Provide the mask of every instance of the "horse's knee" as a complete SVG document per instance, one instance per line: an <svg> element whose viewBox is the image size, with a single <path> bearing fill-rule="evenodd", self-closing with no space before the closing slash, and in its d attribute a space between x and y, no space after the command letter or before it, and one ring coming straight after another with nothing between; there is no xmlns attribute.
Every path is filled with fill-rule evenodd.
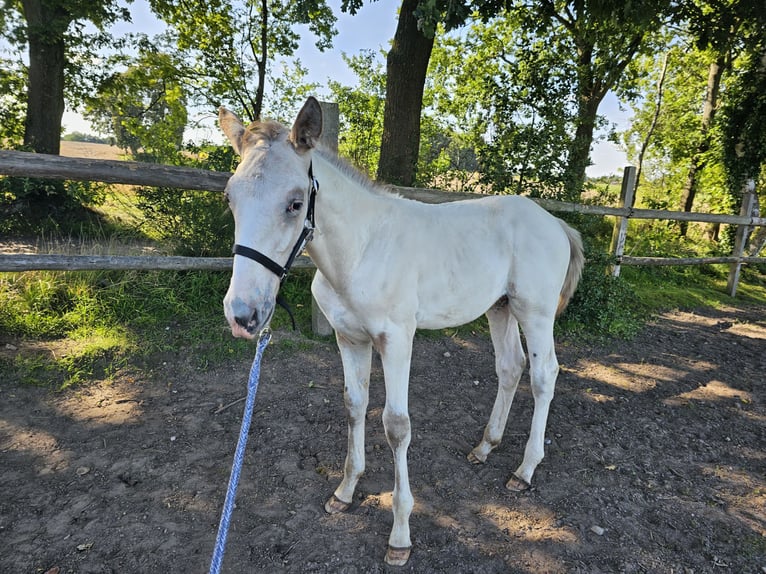
<svg viewBox="0 0 766 574"><path fill-rule="evenodd" d="M350 391L349 387L344 388L344 402L349 422L352 423L363 422L365 416L367 404L367 400L364 393Z"/></svg>
<svg viewBox="0 0 766 574"><path fill-rule="evenodd" d="M407 447L409 444L411 433L410 416L406 413L395 413L384 408L383 417L383 424L387 440L392 450L396 451L402 446Z"/></svg>

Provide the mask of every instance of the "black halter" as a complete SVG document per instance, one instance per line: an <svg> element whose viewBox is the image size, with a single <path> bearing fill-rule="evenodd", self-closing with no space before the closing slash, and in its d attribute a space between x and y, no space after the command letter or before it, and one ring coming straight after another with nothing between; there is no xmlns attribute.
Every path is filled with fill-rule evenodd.
<svg viewBox="0 0 766 574"><path fill-rule="evenodd" d="M303 250L308 242L312 240L315 227L315 206L316 196L319 189L319 184L313 174L313 164L309 165L308 175L310 179L307 211L302 230L284 266L281 265L262 253L249 247L237 244L233 245L233 254L244 256L261 264L280 278L280 289L284 282L296 258ZM294 317L289 307L279 293L275 301L286 310L292 321L293 329L296 328Z"/></svg>

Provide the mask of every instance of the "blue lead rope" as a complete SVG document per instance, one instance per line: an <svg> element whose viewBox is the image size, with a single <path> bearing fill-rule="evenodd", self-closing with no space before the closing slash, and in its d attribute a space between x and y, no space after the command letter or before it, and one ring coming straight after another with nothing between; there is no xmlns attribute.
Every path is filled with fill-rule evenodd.
<svg viewBox="0 0 766 574"><path fill-rule="evenodd" d="M247 395L241 427L230 476L224 506L220 520L218 532L209 572L211 574L219 574L223 560L230 521L233 509L250 426L260 374L260 367L262 355L271 338L271 333L269 329L265 329L261 333L258 341L256 355L249 374Z"/></svg>

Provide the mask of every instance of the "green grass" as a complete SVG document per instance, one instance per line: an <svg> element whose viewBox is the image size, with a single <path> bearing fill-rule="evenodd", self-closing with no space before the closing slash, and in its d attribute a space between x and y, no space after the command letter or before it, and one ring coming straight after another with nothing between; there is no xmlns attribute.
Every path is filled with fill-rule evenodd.
<svg viewBox="0 0 766 574"><path fill-rule="evenodd" d="M657 312L670 309L690 309L702 307L720 308L725 305L740 304L766 305L766 277L753 269L744 270L735 298L727 295L728 265L711 265L706 266L665 267L652 269L633 267L622 267L622 278L631 285L642 308L649 312Z"/></svg>
<svg viewBox="0 0 766 574"><path fill-rule="evenodd" d="M232 337L223 315L222 300L228 286L229 272L96 271L92 272L68 272L35 271L23 273L0 273L0 343L17 347L19 352L2 354L3 367L22 381L55 386L61 388L81 383L93 377L107 378L128 361L151 361L152 356L180 349L192 349L191 358L201 367L234 356L242 356L251 352L251 346L246 342ZM305 334L310 332L311 319L310 314L309 275L296 272L285 285L283 294L291 304L299 329ZM291 329L290 321L285 311L278 309L272 323L274 329Z"/></svg>

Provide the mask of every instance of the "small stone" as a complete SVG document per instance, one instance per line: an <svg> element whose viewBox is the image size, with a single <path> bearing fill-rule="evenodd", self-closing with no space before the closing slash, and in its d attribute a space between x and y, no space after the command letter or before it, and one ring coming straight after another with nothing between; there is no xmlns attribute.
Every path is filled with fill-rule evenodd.
<svg viewBox="0 0 766 574"><path fill-rule="evenodd" d="M8 342L5 346L5 349L11 351L16 351L18 348L16 346L9 343Z"/></svg>
<svg viewBox="0 0 766 574"><path fill-rule="evenodd" d="M447 351L448 352L444 352L443 355L446 359L447 358L451 357L451 353Z"/></svg>
<svg viewBox="0 0 766 574"><path fill-rule="evenodd" d="M90 472L90 468L85 466L81 466L76 469L76 474L79 476L83 476L89 473Z"/></svg>
<svg viewBox="0 0 766 574"><path fill-rule="evenodd" d="M479 386L480 382L479 380L474 380L473 382L474 386Z"/></svg>
<svg viewBox="0 0 766 574"><path fill-rule="evenodd" d="M604 535L605 531L606 530L602 527L597 525L593 525L592 527L591 525L590 531L599 536L600 536Z"/></svg>

